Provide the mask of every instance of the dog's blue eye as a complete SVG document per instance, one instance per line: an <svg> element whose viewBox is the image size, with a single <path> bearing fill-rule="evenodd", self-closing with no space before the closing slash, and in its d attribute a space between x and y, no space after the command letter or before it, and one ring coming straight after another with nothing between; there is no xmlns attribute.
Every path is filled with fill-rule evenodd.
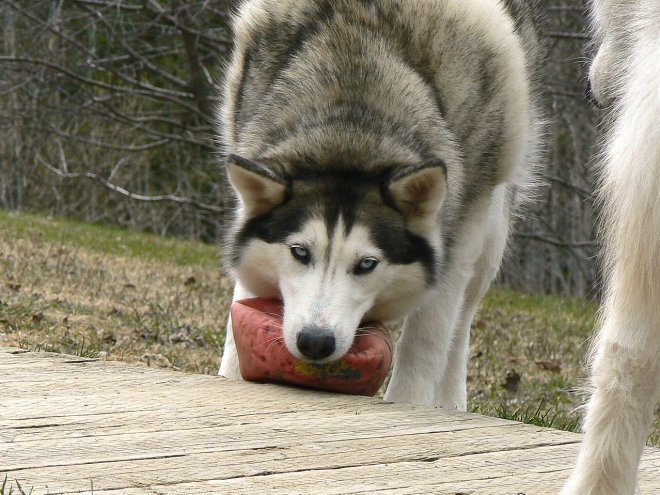
<svg viewBox="0 0 660 495"><path fill-rule="evenodd" d="M371 257L366 257L361 260L355 267L354 272L357 275L361 275L369 273L375 269L379 262L379 260L375 258Z"/></svg>
<svg viewBox="0 0 660 495"><path fill-rule="evenodd" d="M299 261L304 264L308 264L311 260L311 256L308 249L301 245L293 245L290 249L293 257Z"/></svg>

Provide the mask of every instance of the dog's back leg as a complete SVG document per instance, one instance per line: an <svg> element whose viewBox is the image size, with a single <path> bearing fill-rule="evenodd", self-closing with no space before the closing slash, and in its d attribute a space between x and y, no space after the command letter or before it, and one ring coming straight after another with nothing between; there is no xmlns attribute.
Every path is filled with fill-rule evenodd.
<svg viewBox="0 0 660 495"><path fill-rule="evenodd" d="M660 391L660 91L657 86L660 72L660 9L654 7L656 14L640 19L629 56L617 68L621 87L614 105L612 124L603 161L603 183L601 189L604 207L605 254L607 267L607 291L602 314L602 326L596 345L592 367L592 383L595 389L588 405L584 426L586 434L575 470L561 495L627 495L635 492L636 472Z"/></svg>

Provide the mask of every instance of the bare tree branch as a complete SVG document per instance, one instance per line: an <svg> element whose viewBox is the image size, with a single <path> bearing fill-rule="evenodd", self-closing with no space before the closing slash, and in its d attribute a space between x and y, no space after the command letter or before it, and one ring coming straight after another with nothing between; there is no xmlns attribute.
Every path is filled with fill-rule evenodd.
<svg viewBox="0 0 660 495"><path fill-rule="evenodd" d="M191 28L187 26L182 26L178 23L176 18L168 14L160 3L156 0L146 0L146 4L147 8L160 15L165 20L173 26L195 36L198 36L202 42L210 42L214 47L223 46L228 47L232 45L232 40L226 37L211 35Z"/></svg>
<svg viewBox="0 0 660 495"><path fill-rule="evenodd" d="M112 183L95 173L89 172L69 172L58 169L47 162L41 156L37 155L37 160L49 170L58 176L64 179L76 179L83 178L90 179L99 183L107 188L128 198L134 200L153 202L169 201L183 205L189 205L199 209L213 212L219 214L224 213L224 208L197 201L192 199L169 194L163 195L148 196L131 192L117 185Z"/></svg>
<svg viewBox="0 0 660 495"><path fill-rule="evenodd" d="M140 152L152 149L172 142L170 138L165 138L149 143L141 145L121 145L103 142L93 139L87 138L77 134L68 133L52 125L43 128L51 131L58 136L66 139L104 148L109 149L132 152Z"/></svg>
<svg viewBox="0 0 660 495"><path fill-rule="evenodd" d="M150 71L177 86L187 89L188 85L185 80L175 76L153 64L150 61L135 50L125 41L121 35L118 35L101 12L89 8L85 6L84 9L102 23L112 38L117 40L120 45L129 55L131 57L143 63Z"/></svg>
<svg viewBox="0 0 660 495"><path fill-rule="evenodd" d="M201 64L197 47L199 36L192 34L189 30L185 30L181 27L190 24L190 18L188 14L187 8L183 7L179 12L179 16L184 22L179 23L186 51L191 74L191 80L188 87L195 96L195 100L200 111L207 115L212 115L212 107L208 97L203 75L204 72Z"/></svg>
<svg viewBox="0 0 660 495"><path fill-rule="evenodd" d="M80 75L67 68L45 60L27 57L17 57L0 55L0 61L25 64L40 65L52 69L80 82L107 90L159 98L166 99L197 113L197 109L176 98L180 97L192 99L192 93L176 91L145 85L141 85L148 88L148 90L133 88L126 86L119 86L106 83Z"/></svg>
<svg viewBox="0 0 660 495"><path fill-rule="evenodd" d="M596 241L577 241L573 242L565 241L539 234L533 233L515 233L514 237L542 242L558 247L567 248L592 248L600 246Z"/></svg>
<svg viewBox="0 0 660 495"><path fill-rule="evenodd" d="M141 11L145 9L142 5L128 4L124 1L120 0L111 1L93 0L76 0L76 3L88 5L96 7L109 8L121 10L134 11Z"/></svg>
<svg viewBox="0 0 660 495"><path fill-rule="evenodd" d="M579 186L573 183L556 176L551 176L550 180L555 183L560 184L565 187L570 189L580 195L584 199L589 201L593 201L594 197L594 192L585 188Z"/></svg>

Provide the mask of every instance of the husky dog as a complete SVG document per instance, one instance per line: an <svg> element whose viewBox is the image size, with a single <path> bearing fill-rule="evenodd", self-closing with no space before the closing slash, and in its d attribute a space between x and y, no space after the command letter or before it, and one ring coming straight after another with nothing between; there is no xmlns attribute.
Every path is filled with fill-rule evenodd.
<svg viewBox="0 0 660 495"><path fill-rule="evenodd" d="M533 2L502 0L246 0L234 18L235 48L226 76L224 103L220 118L226 151L228 179L239 197L238 208L226 252L236 283L234 299L252 296L282 298L284 341L289 351L299 358L321 362L337 360L350 350L359 324L375 319L390 325L404 319L403 333L396 346L393 373L385 398L395 401L466 409L466 375L470 324L477 305L498 271L515 209L530 187L542 125L539 70L543 55ZM219 374L241 378L230 321Z"/></svg>
<svg viewBox="0 0 660 495"><path fill-rule="evenodd" d="M592 353L592 380L594 391L588 404L584 427L586 434L575 470L561 495L629 495L635 492L637 468L660 393L660 86L660 2L656 0L597 0L593 3L597 42L600 47L591 67L589 76L593 94L599 104L609 109L604 151L601 157L601 182L600 195L603 207L603 228L607 277L606 295L601 314L601 328Z"/></svg>

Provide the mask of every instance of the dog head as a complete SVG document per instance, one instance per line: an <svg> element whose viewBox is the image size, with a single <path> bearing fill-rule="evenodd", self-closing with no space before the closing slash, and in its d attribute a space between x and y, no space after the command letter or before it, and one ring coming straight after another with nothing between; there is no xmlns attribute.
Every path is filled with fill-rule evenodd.
<svg viewBox="0 0 660 495"><path fill-rule="evenodd" d="M228 178L240 201L235 231L229 245L229 261L232 271L241 284L258 297L280 297L284 304L283 330L285 343L290 352L298 358L319 361L332 361L340 358L351 348L359 324L374 320L393 323L418 305L421 297L435 281L436 266L442 255L438 218L446 190L446 171L443 163L386 167L375 174L348 168L319 168L287 166L267 161L230 156L227 165Z"/></svg>

